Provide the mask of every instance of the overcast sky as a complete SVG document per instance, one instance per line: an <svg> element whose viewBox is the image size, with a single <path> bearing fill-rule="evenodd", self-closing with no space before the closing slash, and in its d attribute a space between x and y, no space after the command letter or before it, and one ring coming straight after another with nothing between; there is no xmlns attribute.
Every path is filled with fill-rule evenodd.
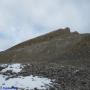
<svg viewBox="0 0 90 90"><path fill-rule="evenodd" d="M70 27L72 31L77 31L81 33L85 33L90 32L90 0L0 0L0 51L4 50L11 47L12 46L16 44L26 40L37 36L48 32L51 31L55 30L59 28L68 27Z"/></svg>

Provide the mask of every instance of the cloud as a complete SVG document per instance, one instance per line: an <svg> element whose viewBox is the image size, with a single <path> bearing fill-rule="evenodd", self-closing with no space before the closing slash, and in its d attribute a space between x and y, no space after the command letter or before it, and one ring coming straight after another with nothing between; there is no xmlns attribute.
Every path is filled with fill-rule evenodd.
<svg viewBox="0 0 90 90"><path fill-rule="evenodd" d="M0 49L4 50L16 44L26 40L37 36L53 30L64 27L70 27L72 31L76 31L75 30L81 33L88 32L90 32L90 25L89 27L90 22L89 17L90 19L90 11L89 13L90 7L90 0L0 0L0 42L2 42L0 45Z"/></svg>

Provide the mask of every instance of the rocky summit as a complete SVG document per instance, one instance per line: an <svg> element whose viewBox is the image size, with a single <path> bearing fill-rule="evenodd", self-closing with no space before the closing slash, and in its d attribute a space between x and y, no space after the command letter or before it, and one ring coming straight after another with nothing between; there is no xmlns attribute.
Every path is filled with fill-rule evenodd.
<svg viewBox="0 0 90 90"><path fill-rule="evenodd" d="M19 63L27 65L23 68L23 70L18 74L24 76L30 75L34 75L46 77L54 80L53 85L53 87L50 87L49 90L90 90L90 33L81 34L77 32L70 32L70 28L66 27L68 28L63 29L59 29L57 30L46 34L24 42L17 45L11 48L0 53L0 61L1 65L2 63L6 64L8 63L10 64L15 63ZM34 89L37 90L39 89ZM29 64L31 65L28 65Z"/></svg>

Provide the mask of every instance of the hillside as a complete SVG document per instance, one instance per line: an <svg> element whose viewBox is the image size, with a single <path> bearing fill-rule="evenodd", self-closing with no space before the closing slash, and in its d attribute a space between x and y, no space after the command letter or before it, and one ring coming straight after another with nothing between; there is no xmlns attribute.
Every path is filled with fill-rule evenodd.
<svg viewBox="0 0 90 90"><path fill-rule="evenodd" d="M27 41L17 45L3 52L1 52L0 57L0 62L4 63L5 62L27 62L25 63L30 62L30 63L33 62L56 62L64 64L78 64L76 65L81 64L90 63L90 34L80 34L77 32L70 32L70 29L68 28L64 28L66 29L59 29L57 30L44 35Z"/></svg>

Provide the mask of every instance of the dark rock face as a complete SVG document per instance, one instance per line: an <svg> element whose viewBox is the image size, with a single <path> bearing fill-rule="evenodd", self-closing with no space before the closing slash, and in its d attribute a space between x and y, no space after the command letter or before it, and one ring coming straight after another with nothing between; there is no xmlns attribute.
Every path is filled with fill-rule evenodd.
<svg viewBox="0 0 90 90"><path fill-rule="evenodd" d="M1 67L0 66L0 71L5 68Z"/></svg>

